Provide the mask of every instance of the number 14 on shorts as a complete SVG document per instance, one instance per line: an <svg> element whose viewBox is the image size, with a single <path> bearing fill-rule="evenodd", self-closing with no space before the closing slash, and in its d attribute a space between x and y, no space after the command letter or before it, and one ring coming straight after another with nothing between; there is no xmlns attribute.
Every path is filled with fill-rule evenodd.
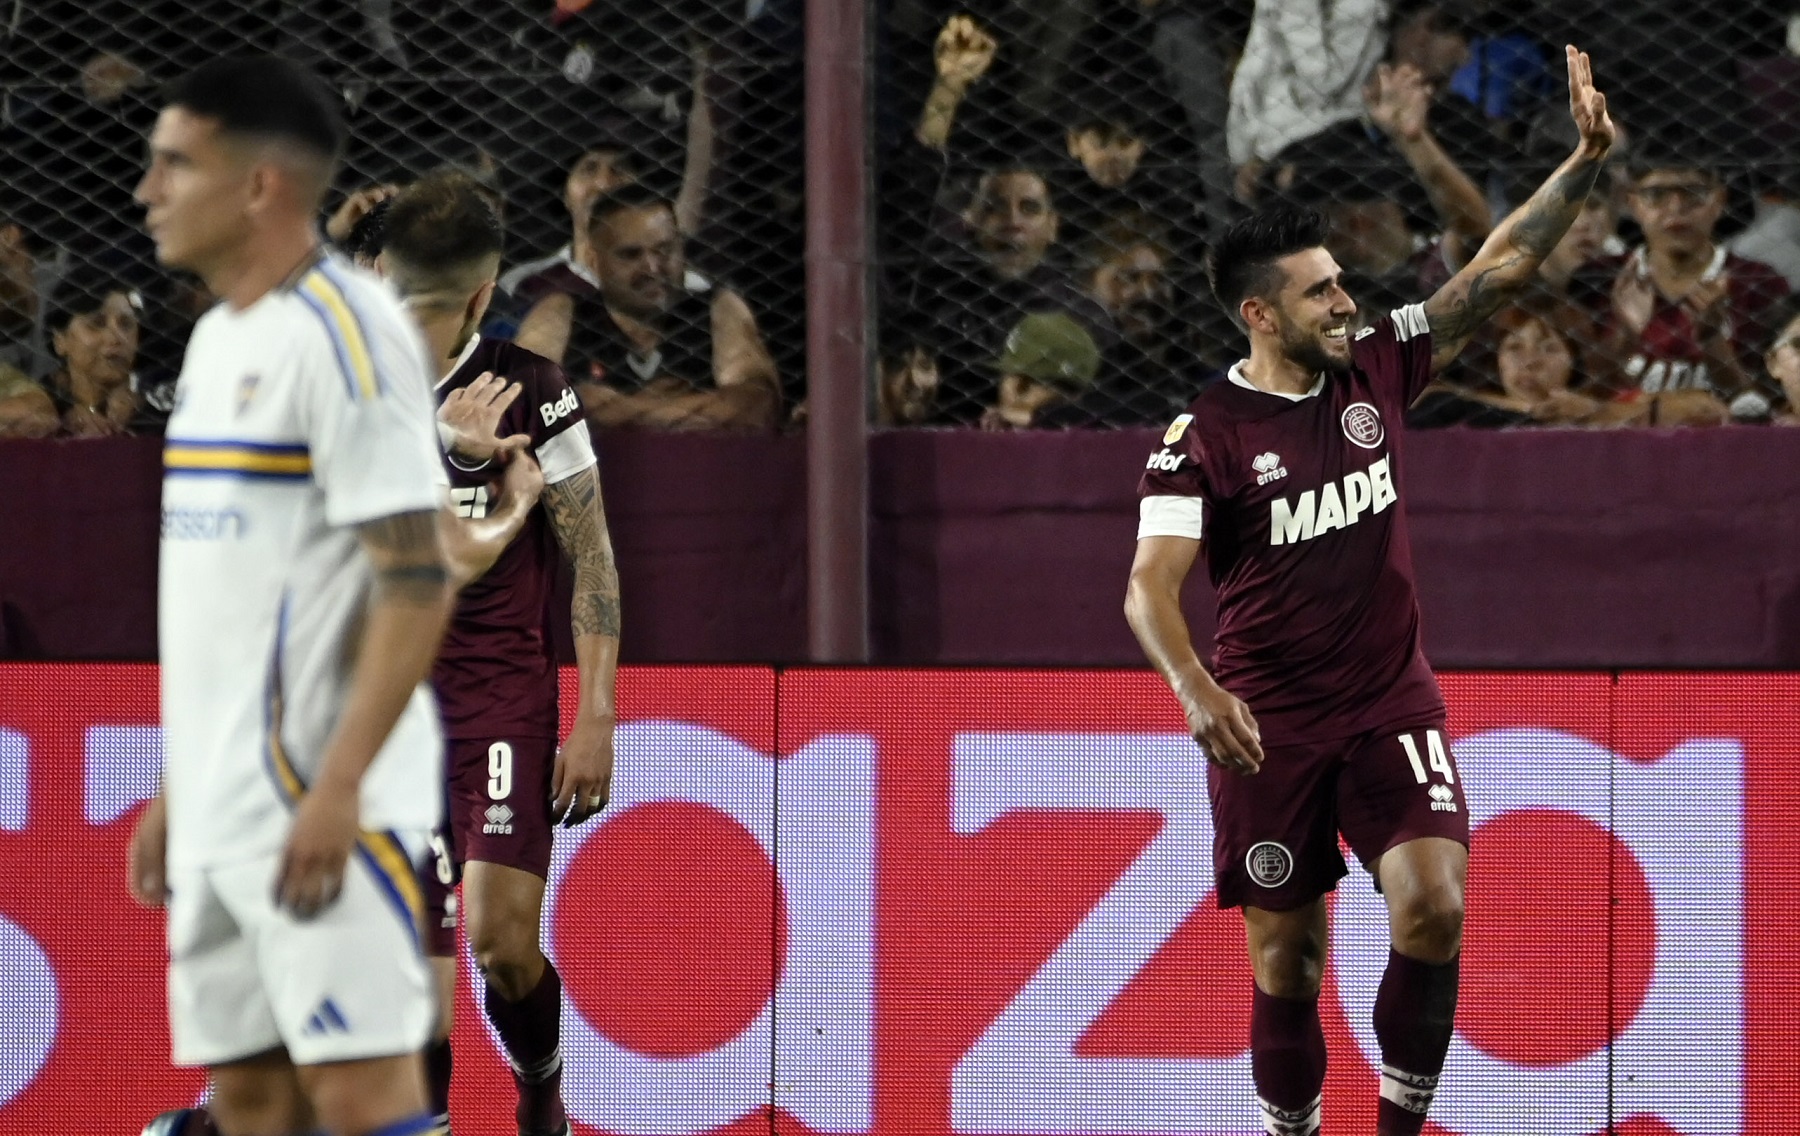
<svg viewBox="0 0 1800 1136"><path fill-rule="evenodd" d="M1456 778L1443 735L1441 731L1433 729L1414 734L1399 734L1398 739L1407 756L1418 784L1429 784L1433 772L1440 774L1445 785L1455 785Z"/></svg>

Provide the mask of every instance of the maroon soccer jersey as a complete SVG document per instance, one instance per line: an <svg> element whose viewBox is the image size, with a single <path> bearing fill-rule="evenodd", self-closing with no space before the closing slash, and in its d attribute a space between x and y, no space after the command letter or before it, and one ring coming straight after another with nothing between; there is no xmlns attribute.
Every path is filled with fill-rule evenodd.
<svg viewBox="0 0 1800 1136"><path fill-rule="evenodd" d="M1351 371L1324 376L1311 394L1295 398L1253 389L1234 366L1229 381L1211 384L1167 430L1140 482L1141 536L1173 535L1202 539L1210 576L1218 595L1218 630L1212 670L1218 683L1249 705L1267 746L1344 738L1384 727L1424 723L1442 715L1445 705L1421 648L1420 623L1400 491L1399 433L1407 407L1430 380L1431 335L1421 305L1396 310L1356 336Z"/></svg>
<svg viewBox="0 0 1800 1136"><path fill-rule="evenodd" d="M432 673L448 736L454 739L555 738L557 734L557 676L548 633L553 570L560 552L541 504L532 510L523 528L489 571L462 591ZM522 385L522 392L504 414L498 435L527 434L550 483L593 462L586 436L563 438L565 432L586 426L579 401L558 365L505 340L477 338L456 368L435 390L440 401L488 371ZM470 471L446 459L454 504L461 517L485 517L501 473L496 465Z"/></svg>

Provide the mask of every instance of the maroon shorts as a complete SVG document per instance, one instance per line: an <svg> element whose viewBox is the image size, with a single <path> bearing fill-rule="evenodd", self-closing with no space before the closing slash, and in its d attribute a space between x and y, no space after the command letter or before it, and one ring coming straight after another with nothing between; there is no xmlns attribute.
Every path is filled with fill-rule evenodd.
<svg viewBox="0 0 1800 1136"><path fill-rule="evenodd" d="M1416 727L1380 731L1337 741L1265 747L1265 761L1259 773L1249 776L1212 766L1209 777L1218 901L1221 907L1251 906L1269 910L1294 910L1331 891L1348 870L1339 849L1339 833L1366 868L1391 847L1422 837L1444 837L1468 845L1470 832L1466 802L1441 720Z"/></svg>
<svg viewBox="0 0 1800 1136"><path fill-rule="evenodd" d="M434 843L437 855L427 858L421 872L427 911L428 952L439 957L454 954L456 915L454 890L461 878L461 866L471 860L504 865L547 878L553 838L551 788L557 745L555 739L519 738L499 740L448 739L446 746L447 784L444 826Z"/></svg>

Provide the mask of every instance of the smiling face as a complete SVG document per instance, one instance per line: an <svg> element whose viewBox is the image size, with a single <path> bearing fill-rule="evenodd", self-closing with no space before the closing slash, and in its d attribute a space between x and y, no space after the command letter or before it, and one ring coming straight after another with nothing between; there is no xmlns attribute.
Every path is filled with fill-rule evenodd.
<svg viewBox="0 0 1800 1136"><path fill-rule="evenodd" d="M98 388L121 386L128 380L136 359L139 342L139 323L136 309L127 293L115 291L108 294L98 310L74 315L64 329L52 332L52 348L71 376Z"/></svg>
<svg viewBox="0 0 1800 1136"><path fill-rule="evenodd" d="M1526 402L1539 402L1553 394L1569 390L1574 371L1575 356L1567 340L1542 320L1533 318L1522 323L1503 337L1497 350L1497 367L1500 383L1508 395Z"/></svg>
<svg viewBox="0 0 1800 1136"><path fill-rule="evenodd" d="M608 308L637 319L654 319L665 312L674 299L684 274L685 264L680 234L672 210L665 205L619 208L591 227L590 265L601 282L602 293Z"/></svg>
<svg viewBox="0 0 1800 1136"><path fill-rule="evenodd" d="M1284 280L1272 296L1247 298L1241 310L1246 322L1263 333L1275 336L1279 352L1298 366L1313 372L1344 372L1351 367L1350 322L1358 309L1342 286L1343 270L1324 248L1313 248L1281 258L1275 265ZM1266 330L1257 327L1260 321Z"/></svg>

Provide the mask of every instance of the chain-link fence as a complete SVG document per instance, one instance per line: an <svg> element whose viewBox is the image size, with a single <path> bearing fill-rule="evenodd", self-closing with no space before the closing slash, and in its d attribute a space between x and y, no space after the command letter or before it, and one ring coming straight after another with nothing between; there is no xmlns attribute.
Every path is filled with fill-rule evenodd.
<svg viewBox="0 0 1800 1136"><path fill-rule="evenodd" d="M1365 315L1423 299L1471 257L1493 225L1529 194L1572 145L1560 44L1588 47L1625 139L1597 197L1521 304L1497 318L1415 412L1422 423L1597 425L1791 419L1800 400L1800 347L1789 343L1787 290L1800 279L1800 63L1788 8L1766 0L1719 6L1659 0L1461 0L871 0L878 365L870 377L872 414L880 425L1111 426L1163 422L1242 354L1243 338L1208 296L1201 264L1210 237L1253 205L1296 202L1326 211L1351 292ZM378 195L357 193L450 163L490 183L505 214L509 258L489 327L560 356L573 378L645 397L601 400L597 424L781 429L804 397L802 0L145 0L0 0L0 153L0 432L106 433L153 423L192 322L211 300L196 283L156 269L132 197L159 83L225 51L269 51L313 63L343 96L355 141L331 206L338 238ZM643 407L735 384L769 397L694 403L693 415L642 413ZM57 418L32 423L12 394L41 387L54 396ZM548 337L535 317L573 303Z"/></svg>
<svg viewBox="0 0 1800 1136"><path fill-rule="evenodd" d="M629 393L670 395L714 389L715 347L734 357L732 379L769 388L769 397L707 407L706 425L777 427L802 386L804 345L801 0L93 0L5 0L0 5L0 89L4 89L0 180L0 432L111 433L153 422L193 322L212 300L197 282L158 269L132 199L162 83L220 54L270 52L313 65L342 96L353 140L329 207L332 235L342 240L384 187L450 164L491 185L508 233L506 274L488 322L495 333L512 334L547 297L571 297L577 317L605 327L573 327L561 352L569 374ZM601 285L603 261L665 229L675 233L632 268L662 278L653 284L616 270L617 296ZM54 397L58 419L23 423L15 395L38 384ZM615 212L609 223L584 224L600 198Z"/></svg>
<svg viewBox="0 0 1800 1136"><path fill-rule="evenodd" d="M1790 419L1800 406L1800 348L1789 342L1787 291L1800 281L1800 194L1790 157L1800 133L1800 34L1789 28L1794 6L1759 0L1723 5L1651 0L1414 3L1383 0L892 0L884 17L884 99L878 124L883 313L878 405L883 421L1001 426L1116 425L1167 421L1208 381L1225 381L1245 342L1208 296L1201 264L1209 236L1253 204L1311 205L1333 221L1332 249L1364 317L1425 299L1471 257L1493 225L1527 197L1573 146L1562 44L1586 48L1625 138L1600 192L1519 305L1499 316L1414 411L1419 423L1618 425Z"/></svg>

